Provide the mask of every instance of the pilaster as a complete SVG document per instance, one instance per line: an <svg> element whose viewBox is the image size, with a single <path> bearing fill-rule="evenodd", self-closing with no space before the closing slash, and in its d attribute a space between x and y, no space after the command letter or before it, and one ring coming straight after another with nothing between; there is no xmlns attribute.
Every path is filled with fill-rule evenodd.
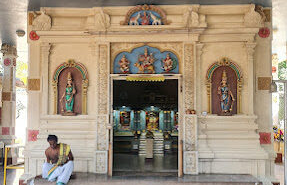
<svg viewBox="0 0 287 185"><path fill-rule="evenodd" d="M97 104L98 102L97 108L96 135L95 168L95 173L107 173L108 167L108 145L109 139L108 135L109 117L109 47L110 47L108 43L98 43L98 60L97 64L98 68L98 77L97 100Z"/></svg>
<svg viewBox="0 0 287 185"><path fill-rule="evenodd" d="M245 44L247 53L248 71L248 115L254 115L254 50L255 52L256 43L254 42L248 42Z"/></svg>
<svg viewBox="0 0 287 185"><path fill-rule="evenodd" d="M48 115L49 105L49 60L51 44L49 43L41 43L41 68L43 72L42 73L42 110L41 114L44 115Z"/></svg>
<svg viewBox="0 0 287 185"><path fill-rule="evenodd" d="M202 78L201 72L202 70L202 65L201 56L203 52L204 44L202 43L197 43L196 46L196 64L195 62L196 69L195 73L196 85L196 110L199 115L202 111L201 104L202 103L201 99L201 95L202 89L201 90Z"/></svg>

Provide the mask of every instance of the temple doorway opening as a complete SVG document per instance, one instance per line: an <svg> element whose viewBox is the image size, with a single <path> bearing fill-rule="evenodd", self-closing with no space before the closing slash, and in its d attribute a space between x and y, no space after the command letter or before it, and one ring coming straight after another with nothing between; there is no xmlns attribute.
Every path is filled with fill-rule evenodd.
<svg viewBox="0 0 287 185"><path fill-rule="evenodd" d="M178 171L178 79L167 79L163 81L137 81L113 80L113 166L113 175L130 174L134 175L138 173L141 175L153 173L165 173L172 174L176 176Z"/></svg>

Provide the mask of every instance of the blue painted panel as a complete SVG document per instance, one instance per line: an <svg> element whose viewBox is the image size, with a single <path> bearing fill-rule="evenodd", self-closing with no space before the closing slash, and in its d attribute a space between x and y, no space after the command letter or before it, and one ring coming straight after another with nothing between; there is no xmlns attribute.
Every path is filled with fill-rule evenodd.
<svg viewBox="0 0 287 185"><path fill-rule="evenodd" d="M155 60L154 64L155 72L156 74L164 73L163 66L163 61L166 57L168 53L173 61L177 61L175 63L174 69L169 72L174 73L179 73L179 62L177 56L172 52L168 51L160 52L160 50L154 47L146 46L141 46L143 47L139 47L132 50L131 53L127 52L122 52L117 55L114 60L114 68L113 66L114 73L121 73L120 71L120 67L119 62L122 58L124 54L125 55L127 60L130 62L130 73L134 74L138 73L138 68L133 65L138 61L138 57L141 55L144 55L144 49L147 48L148 50L148 55L152 54L154 56Z"/></svg>

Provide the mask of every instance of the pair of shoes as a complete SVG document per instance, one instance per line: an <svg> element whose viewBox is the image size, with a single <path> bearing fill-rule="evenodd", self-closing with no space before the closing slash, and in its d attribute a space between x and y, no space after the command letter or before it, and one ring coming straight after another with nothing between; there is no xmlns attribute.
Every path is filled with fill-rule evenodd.
<svg viewBox="0 0 287 185"><path fill-rule="evenodd" d="M56 185L65 185L65 184L61 182L57 182Z"/></svg>

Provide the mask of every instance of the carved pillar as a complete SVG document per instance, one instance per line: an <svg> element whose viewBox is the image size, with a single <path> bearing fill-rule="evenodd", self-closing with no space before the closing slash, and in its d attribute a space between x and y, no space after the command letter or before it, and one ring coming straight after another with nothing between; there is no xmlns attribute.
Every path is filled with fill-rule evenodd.
<svg viewBox="0 0 287 185"><path fill-rule="evenodd" d="M193 53L193 44L191 43L187 43L185 44L184 45L184 66L183 83L184 101L184 112L188 110L190 110L194 109L194 72Z"/></svg>
<svg viewBox="0 0 287 185"><path fill-rule="evenodd" d="M2 115L0 135L0 140L1 140L6 144L12 144L14 143L15 135L15 124L16 116L15 118L16 106L16 65L17 51L15 46L13 46L6 44L2 44L1 51L3 54L3 63L4 73L2 79Z"/></svg>
<svg viewBox="0 0 287 185"><path fill-rule="evenodd" d="M202 111L201 106L202 100L201 102L202 88L201 90L202 82L202 67L201 56L203 52L202 50L204 46L205 45L201 43L197 43L199 44L196 44L196 74L195 72L196 80L196 103L197 101L196 110L199 115Z"/></svg>
<svg viewBox="0 0 287 185"><path fill-rule="evenodd" d="M109 44L99 44L98 47L98 80L97 103L98 101L97 109L98 115L97 113L96 134L96 144L95 167L95 173L107 173L108 149L108 132L107 128L109 124L109 88L109 59L108 54L109 48Z"/></svg>
<svg viewBox="0 0 287 185"><path fill-rule="evenodd" d="M179 131L182 133L182 137L180 137L180 140L183 140L183 170L184 174L198 174L198 163L197 140L197 116L189 114L184 114L182 127ZM183 92L184 92L183 96L184 112L187 110L191 110L195 108L194 99L195 101L194 88L194 84L195 78L194 71L194 45L191 43L184 43L184 63L183 86Z"/></svg>
<svg viewBox="0 0 287 185"><path fill-rule="evenodd" d="M43 72L42 73L42 84L43 82L42 89L42 110L41 114L44 115L50 114L48 113L49 103L49 65L49 59L51 44L49 43L41 43L41 67ZM56 111L58 110L54 110L55 115L56 113Z"/></svg>
<svg viewBox="0 0 287 185"><path fill-rule="evenodd" d="M245 44L247 52L248 71L248 115L254 115L254 53L256 45L256 43L252 42L248 42ZM238 109L241 110L241 108Z"/></svg>

